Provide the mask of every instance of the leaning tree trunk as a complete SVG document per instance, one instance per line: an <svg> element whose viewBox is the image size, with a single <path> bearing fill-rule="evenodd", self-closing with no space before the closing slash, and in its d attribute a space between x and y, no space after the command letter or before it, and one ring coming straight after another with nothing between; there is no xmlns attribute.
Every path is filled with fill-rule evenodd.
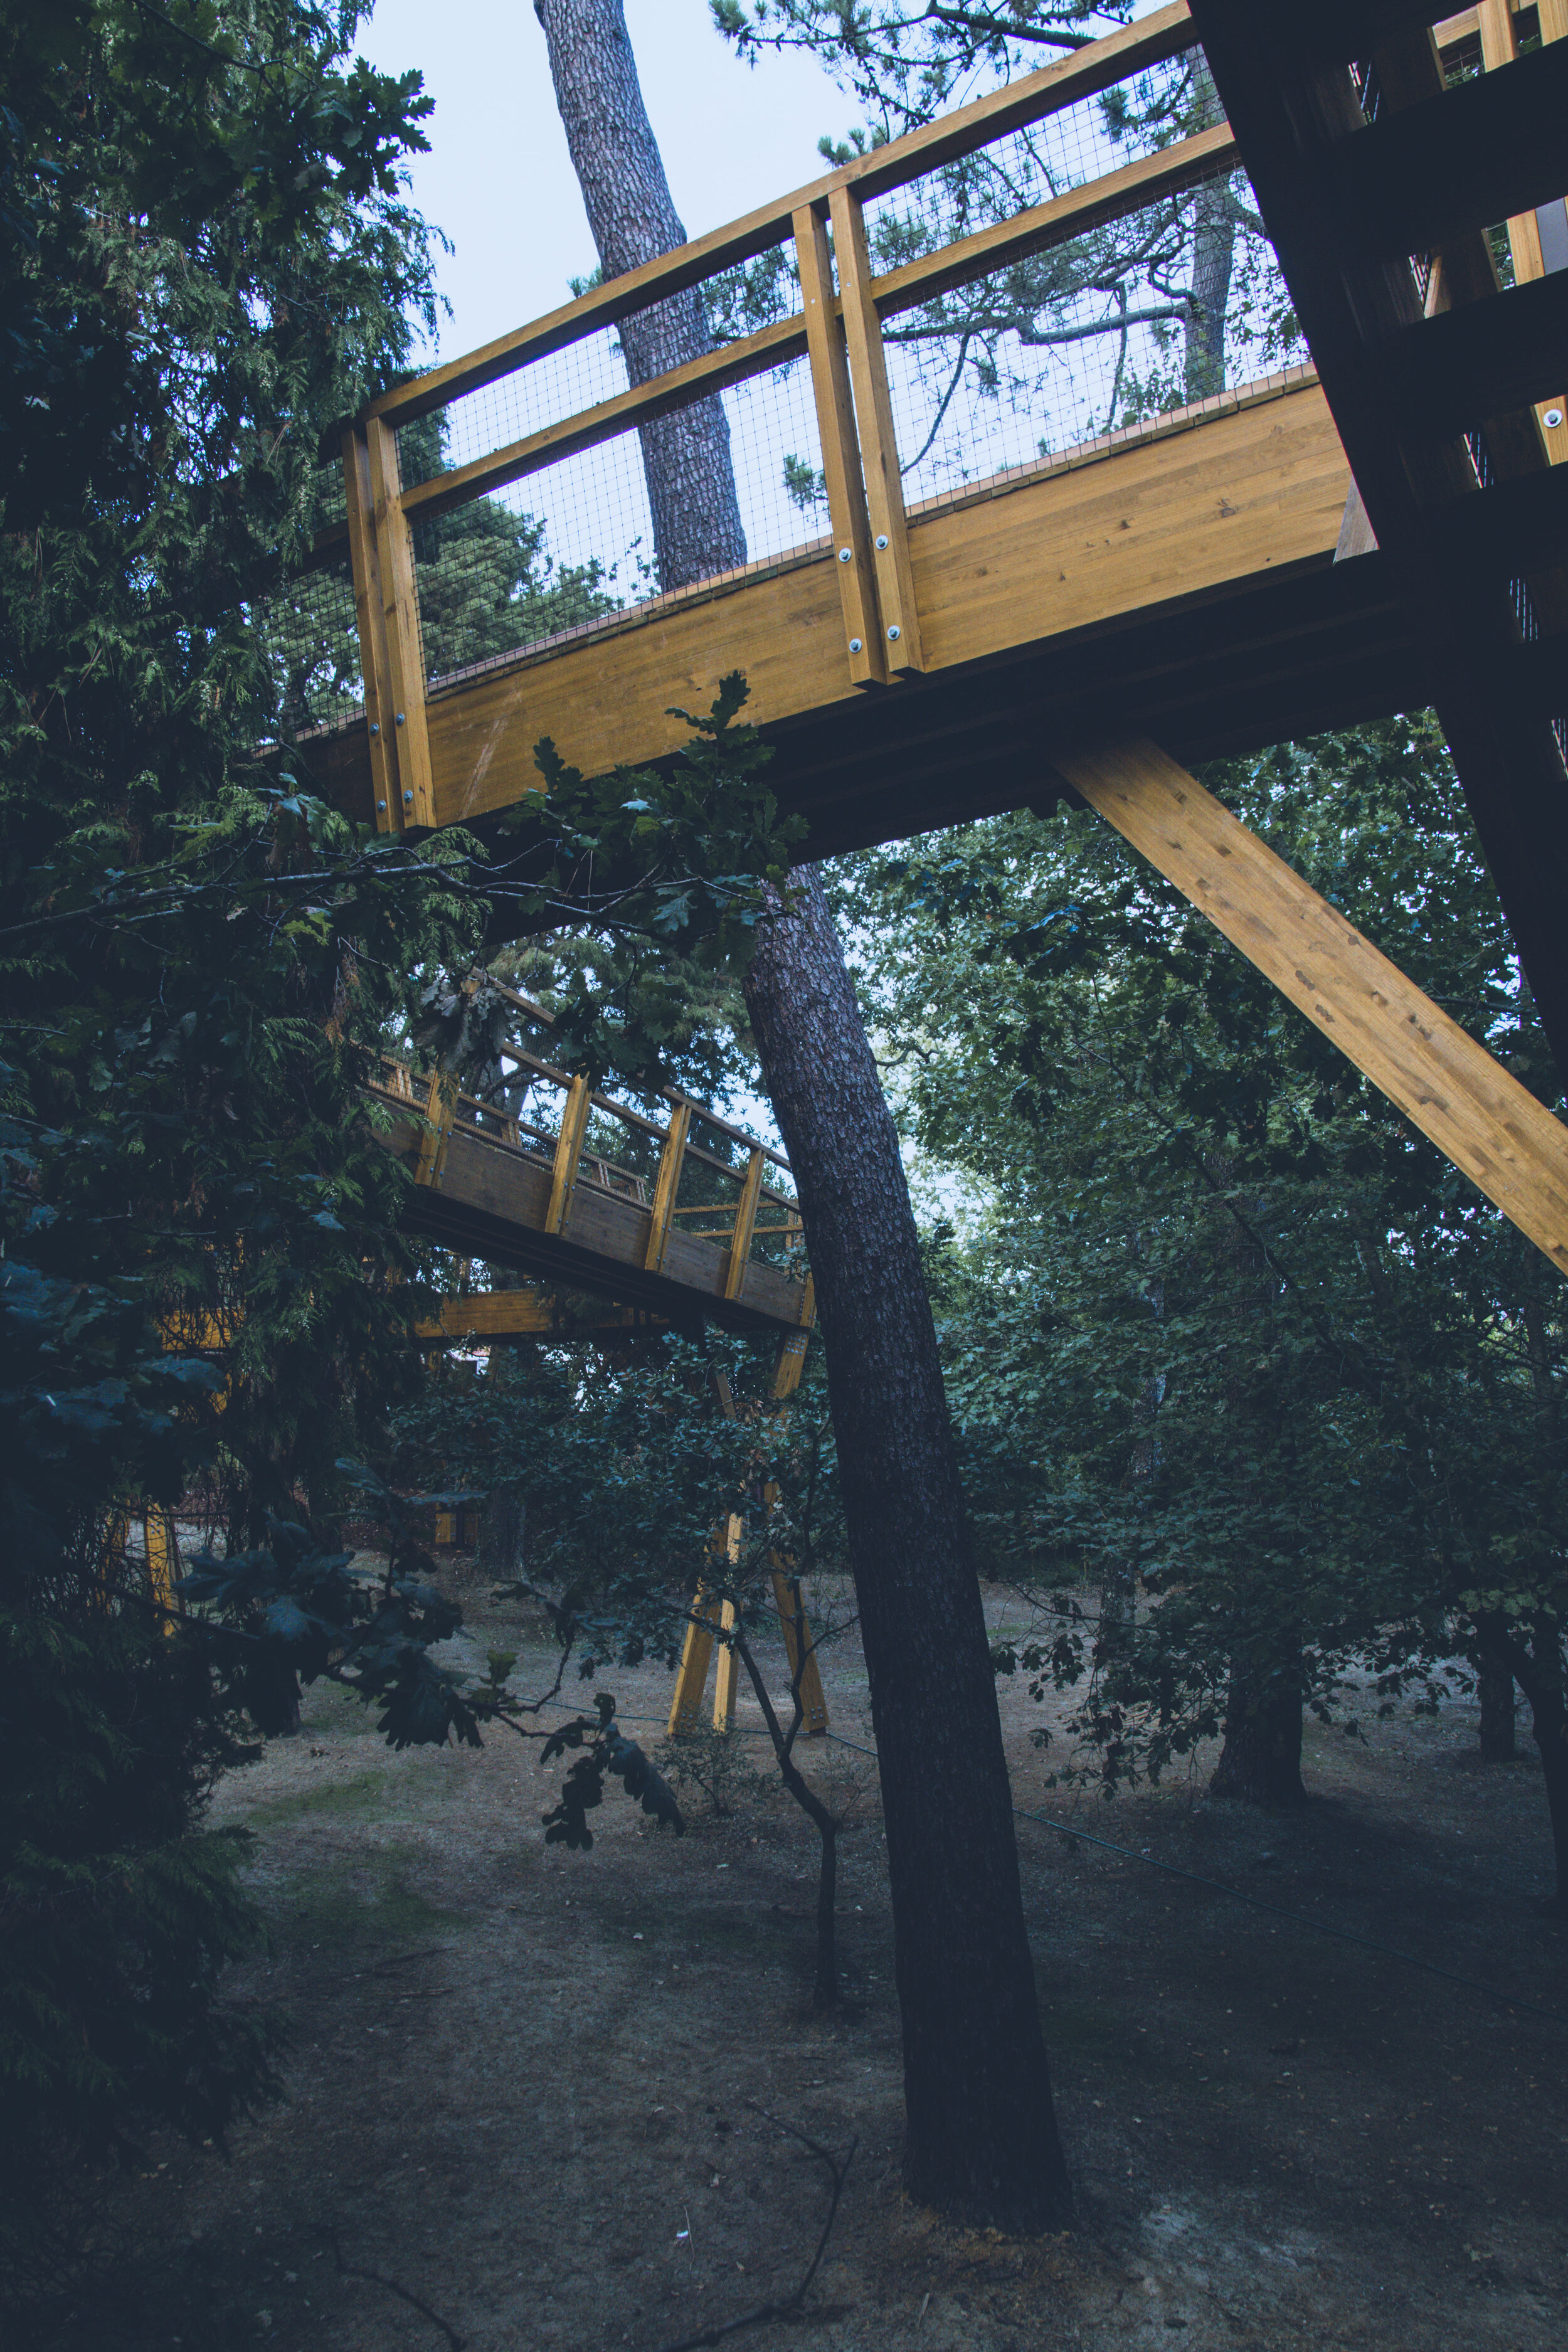
<svg viewBox="0 0 1568 2352"><path fill-rule="evenodd" d="M617 278L686 241L645 107L621 0L533 0L544 31L559 110L604 274ZM735 488L728 425L721 401L717 394L639 428L660 588L668 592L746 562L747 550ZM700 292L693 289L623 320L617 329L631 383L637 384L703 355L712 348Z"/></svg>
<svg viewBox="0 0 1568 2352"><path fill-rule="evenodd" d="M908 2189L953 2216L1021 2230L1065 2225L1071 2200L1053 2110L1021 1899L1009 1787L984 1619L956 1472L934 1333L900 1153L838 940L814 869L798 875L799 908L767 927L746 986L765 1076L798 1186L822 1328L880 1761L905 2054ZM620 0L536 0L566 134L606 277L617 276L683 238L641 98ZM674 437L643 436L662 580L667 586L723 568L743 557L727 435L717 401L668 420ZM668 302L621 329L635 374L684 362L709 345L696 296Z"/></svg>
<svg viewBox="0 0 1568 2352"><path fill-rule="evenodd" d="M903 2030L908 2131L904 2178L910 2195L952 2213L1019 2229L1063 2224L1070 2198L1055 2122L1021 1899L1009 1785L986 1636L931 1318L899 1147L837 937L815 868L795 876L796 909L763 931L745 993L771 1097L797 1183L816 1293L880 1769Z"/></svg>

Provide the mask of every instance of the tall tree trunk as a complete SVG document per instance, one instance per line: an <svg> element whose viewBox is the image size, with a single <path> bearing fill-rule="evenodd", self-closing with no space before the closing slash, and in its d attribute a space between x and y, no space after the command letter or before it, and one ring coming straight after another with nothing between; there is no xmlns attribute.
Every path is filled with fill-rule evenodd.
<svg viewBox="0 0 1568 2352"><path fill-rule="evenodd" d="M1516 1710L1514 1676L1510 1665L1484 1646L1475 1655L1480 1713L1479 1745L1483 1761L1512 1761L1516 1754Z"/></svg>
<svg viewBox="0 0 1568 2352"><path fill-rule="evenodd" d="M1236 215L1226 177L1201 183L1194 194L1191 299L1184 335L1184 391L1188 402L1197 402L1225 388L1225 339L1234 258ZM1194 100L1190 136L1222 121L1223 110L1206 63L1199 51L1195 62Z"/></svg>
<svg viewBox="0 0 1568 2352"><path fill-rule="evenodd" d="M904 2179L910 2196L956 2215L1016 2229L1063 2226L1070 2197L1055 2121L1021 1901L1010 1792L980 1594L956 1465L932 1320L898 1143L818 875L810 868L796 876L797 909L763 931L745 992L769 1091L796 1179L815 1280L880 1767L903 2034L908 2128Z"/></svg>
<svg viewBox="0 0 1568 2352"><path fill-rule="evenodd" d="M1302 1715L1300 1678L1287 1670L1261 1671L1245 1664L1233 1669L1228 1687L1223 1749L1209 1787L1213 1795L1265 1806L1293 1807L1307 1801L1301 1779Z"/></svg>
<svg viewBox="0 0 1568 2352"><path fill-rule="evenodd" d="M686 241L645 107L621 0L533 0L545 33L552 75L570 152L605 278L619 277ZM660 587L668 592L746 562L747 546L737 499L727 419L719 394L639 428ZM693 289L623 320L617 331L634 385L703 355L712 347L699 290Z"/></svg>
<svg viewBox="0 0 1568 2352"><path fill-rule="evenodd" d="M1507 1663L1531 1708L1531 1727L1542 1767L1553 1846L1555 1875L1554 1910L1561 1916L1568 1916L1568 1671L1563 1655L1563 1636L1555 1618L1542 1614L1528 1631L1498 1612L1488 1612L1475 1621L1485 1648Z"/></svg>
<svg viewBox="0 0 1568 2352"><path fill-rule="evenodd" d="M1054 2115L1022 1906L1008 1780L980 1595L957 1476L932 1321L898 1144L819 877L810 868L796 876L800 907L766 928L745 991L770 1092L795 1176L816 1290L880 1760L904 2042L909 2192L956 2217L1020 2230L1066 2225L1071 2197ZM638 86L620 0L536 0L569 144L606 276L617 275L682 238ZM690 409L668 422L689 436L680 465L654 484L667 445L644 436L662 577L668 585L733 562L739 527L726 434L708 436ZM700 304L661 304L664 367L708 347Z"/></svg>

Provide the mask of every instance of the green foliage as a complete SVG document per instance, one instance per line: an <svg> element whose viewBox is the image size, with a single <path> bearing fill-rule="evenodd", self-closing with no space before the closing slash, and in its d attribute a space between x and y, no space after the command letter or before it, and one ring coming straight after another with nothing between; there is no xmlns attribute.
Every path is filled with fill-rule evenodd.
<svg viewBox="0 0 1568 2352"><path fill-rule="evenodd" d="M149 2119L210 2138L271 2088L268 2031L216 2001L221 1964L253 1940L234 1841L200 1826L213 1774L242 1751L242 1699L198 1622L170 1622L129 1531L142 1507L205 1487L208 1512L239 1534L301 1490L330 1517L339 1482L332 1463L402 1363L408 1311L390 1276L416 1270L395 1229L401 1181L360 1105L365 1064L421 956L462 957L477 937L460 847L387 857L257 756L279 722L280 683L260 615L317 510L320 433L407 362L415 320L432 312L426 231L398 198L400 159L424 143L418 77L388 78L353 59L355 12L193 0L21 0L0 30L0 270L8 339L0 421L0 869L5 887L0 1047L0 1335L6 1387L0 1487L8 1540L0 1567L0 2139L5 2169L0 2296L45 2295L67 2258L81 2163L123 2150Z"/></svg>
<svg viewBox="0 0 1568 2352"><path fill-rule="evenodd" d="M1002 1662L1079 1690L1088 1768L1108 1784L1163 1767L1218 1727L1232 1685L1282 1678L1324 1713L1343 1706L1345 1676L1373 1675L1377 1702L1420 1691L1492 1611L1514 1623L1549 1680L1568 1618L1565 1330L1557 1274L1268 982L1089 814L1007 819L873 866L880 896L855 877L877 999L907 1070L904 1115L926 1149L982 1188L968 1231L934 1261L952 1398L990 1555L1041 1602L1039 1637ZM1558 1086L1446 751L1431 722L1396 720L1210 771L1219 795L1545 1100Z"/></svg>
<svg viewBox="0 0 1568 2352"><path fill-rule="evenodd" d="M594 1842L585 1816L602 1802L605 1776L619 1777L627 1793L659 1827L670 1826L681 1836L686 1825L672 1790L638 1745L624 1738L616 1722L616 1702L608 1693L598 1694L595 1717L578 1716L549 1735L540 1753L541 1766L569 1751L582 1750L567 1772L557 1804L544 1815L546 1843L562 1843L572 1850L589 1851Z"/></svg>

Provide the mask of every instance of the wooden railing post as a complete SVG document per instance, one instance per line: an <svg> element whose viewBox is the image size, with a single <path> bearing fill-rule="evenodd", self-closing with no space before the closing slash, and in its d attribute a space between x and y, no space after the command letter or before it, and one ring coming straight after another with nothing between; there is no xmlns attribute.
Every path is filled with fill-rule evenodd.
<svg viewBox="0 0 1568 2352"><path fill-rule="evenodd" d="M384 614L366 436L363 427L353 427L342 436L342 446L350 552L377 832L402 830L402 808L387 687L389 671Z"/></svg>
<svg viewBox="0 0 1568 2352"><path fill-rule="evenodd" d="M764 1153L760 1146L752 1150L733 1226L724 1295L727 1301L740 1297L752 1245L765 1163Z"/></svg>
<svg viewBox="0 0 1568 2352"><path fill-rule="evenodd" d="M420 1137L415 1169L415 1182L423 1186L438 1185L445 1165L451 1130L456 1116L456 1081L449 1081L444 1086L440 1073L432 1074L426 1106L426 1126Z"/></svg>
<svg viewBox="0 0 1568 2352"><path fill-rule="evenodd" d="M773 1379L772 1393L775 1401L782 1401L794 1392L801 1378L811 1329L815 1320L814 1281L808 1273L804 1291L799 1329L785 1335L780 1343Z"/></svg>
<svg viewBox="0 0 1568 2352"><path fill-rule="evenodd" d="M543 1230L552 1234L561 1234L570 1212L592 1100L592 1090L587 1077L579 1076L572 1080L563 1115L553 1161L552 1192Z"/></svg>
<svg viewBox="0 0 1568 2352"><path fill-rule="evenodd" d="M858 685L886 682L888 670L864 482L842 323L836 306L826 226L809 204L794 214L794 236L807 335L807 347L851 679Z"/></svg>
<svg viewBox="0 0 1568 2352"><path fill-rule="evenodd" d="M883 645L890 671L920 671L924 664L910 564L898 452L879 321L871 292L871 273L861 201L851 189L840 186L831 191L830 206L846 344L854 397L872 538Z"/></svg>
<svg viewBox="0 0 1568 2352"><path fill-rule="evenodd" d="M646 1270L658 1274L663 1271L691 1116L690 1106L684 1102L674 1104L660 1156L645 1261Z"/></svg>
<svg viewBox="0 0 1568 2352"><path fill-rule="evenodd" d="M383 724L382 741L390 745L399 827L437 824L426 710L425 678L410 531L403 509L395 427L373 415L364 427L384 622L385 670L380 699L390 730Z"/></svg>

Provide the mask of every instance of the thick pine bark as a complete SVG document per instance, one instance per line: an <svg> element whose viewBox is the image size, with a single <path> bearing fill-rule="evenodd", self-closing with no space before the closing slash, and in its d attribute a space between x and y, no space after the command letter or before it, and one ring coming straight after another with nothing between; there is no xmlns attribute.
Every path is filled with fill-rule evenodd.
<svg viewBox="0 0 1568 2352"><path fill-rule="evenodd" d="M1187 401L1194 403L1224 389L1225 381L1225 340L1234 259L1236 215L1226 178L1202 183L1194 193L1191 306L1185 330L1184 389ZM1199 52L1195 66L1194 104L1189 136L1222 121L1223 112L1208 67Z"/></svg>
<svg viewBox="0 0 1568 2352"><path fill-rule="evenodd" d="M568 145L605 278L619 277L686 241L645 108L621 0L533 0L547 39L551 70ZM727 420L718 394L642 427L640 436L653 524L659 585L668 592L746 562L747 548L737 500ZM639 383L705 354L712 347L699 291L694 289L623 320L618 330L631 383Z"/></svg>
<svg viewBox="0 0 1568 2352"><path fill-rule="evenodd" d="M1070 2197L1055 2122L1021 1901L1010 1792L986 1636L929 1304L898 1143L820 881L813 869L796 877L798 909L763 932L745 992L771 1097L794 1170L811 1254L880 1767L903 2030L908 2131L904 2179L910 2195L952 2214L1018 2230L1065 2225Z"/></svg>
<svg viewBox="0 0 1568 2352"><path fill-rule="evenodd" d="M879 1745L903 2026L908 2127L904 2178L911 2194L955 2217L1021 2230L1065 2226L1071 2199L1054 2115L1021 1901L1009 1785L979 1592L956 1471L933 1328L897 1141L838 940L815 870L797 876L801 910L767 927L747 985L747 1000L779 1126L792 1158L816 1284ZM620 0L536 0L569 145L606 277L619 274L682 239L637 82ZM673 419L679 456L650 428L643 443L664 584L672 586L744 559L726 431L717 402L715 428L692 409ZM681 362L708 347L700 306L691 296L622 326L634 376ZM832 1904L831 1848L825 1845L824 1903Z"/></svg>
<svg viewBox="0 0 1568 2352"><path fill-rule="evenodd" d="M1299 1681L1287 1673L1259 1674L1238 1668L1232 1673L1227 1696L1224 1746L1210 1784L1211 1794L1264 1806L1293 1808L1307 1801L1301 1779L1302 1713Z"/></svg>

